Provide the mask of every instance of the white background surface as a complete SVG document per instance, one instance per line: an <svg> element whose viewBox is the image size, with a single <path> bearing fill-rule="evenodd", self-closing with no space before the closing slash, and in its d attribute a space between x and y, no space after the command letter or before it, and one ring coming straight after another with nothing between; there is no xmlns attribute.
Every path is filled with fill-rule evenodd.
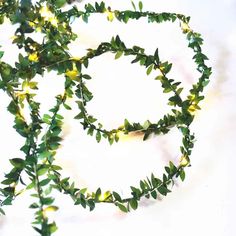
<svg viewBox="0 0 236 236"><path fill-rule="evenodd" d="M67 234L72 236L81 234L102 236L133 235L169 235L194 236L202 235L229 236L236 235L234 222L235 214L235 151L236 112L235 108L236 88L235 78L236 44L235 14L236 10L236 2L232 0L218 1L189 1L185 0L175 1L143 0L144 10L174 12L182 13L191 16L190 26L204 36L204 52L210 59L209 63L213 68L211 82L205 94L206 98L202 104L202 110L197 115L192 127L197 139L192 157L192 167L187 170L186 181L178 184L168 196L159 201L143 201L137 211L125 215L112 206L100 205L92 212L74 206L67 196L58 195L57 203L61 208L54 216L58 223L59 229L55 235L60 236ZM177 161L180 154L178 148L181 139L176 131L162 137L156 137L145 142L141 142L141 137L129 137L110 147L105 141L99 144L92 138L85 135L79 124L72 120L74 114L65 113L66 121L63 135L64 139L57 161L65 168L64 175L70 175L80 187L87 186L92 190L100 186L104 189L114 189L126 195L130 185L138 185L138 180L152 173L162 173L163 165L170 160ZM168 109L166 105L166 97L162 95L159 84L152 80L152 76L146 77L144 68L129 64L132 58L124 58L114 61L114 55L107 54L91 62L88 73L94 78L87 84L94 94L94 99L87 108L108 127L117 126L127 117L130 121L158 120ZM161 58L174 62L172 76L189 88L199 74L193 72L194 65L191 61L192 53L186 46L185 36L182 36L177 23L173 25L166 23L162 25L148 24L143 20L126 25L115 22L111 24L105 20L105 16L91 17L87 25L78 20L72 25L79 36L78 41L71 45L71 51L74 56L82 56L86 48L95 48L101 41L109 41L111 37L118 33L127 46L139 45L146 48L147 53L153 53L158 46ZM8 159L23 156L18 150L23 141L13 130L13 117L5 111L10 100L0 91L0 141L0 176L9 169ZM32 201L26 193L15 201L13 206L5 208L7 216L0 218L0 235L11 236L15 234L29 236L36 235L30 225L33 213L28 207ZM37 98L42 104L42 111L45 111L54 104L53 97L63 89L63 78L59 78L56 74L50 73L40 81L40 93ZM14 28L0 26L0 43L8 49L3 60L14 62L19 50L9 46L9 39L14 33ZM114 9L132 9L131 3L126 0L104 1ZM91 1L84 1L81 5Z"/></svg>

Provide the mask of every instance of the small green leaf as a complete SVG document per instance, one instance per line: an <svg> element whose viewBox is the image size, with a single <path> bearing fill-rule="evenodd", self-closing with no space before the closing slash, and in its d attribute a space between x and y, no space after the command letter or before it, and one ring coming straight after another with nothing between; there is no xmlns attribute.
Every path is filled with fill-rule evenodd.
<svg viewBox="0 0 236 236"><path fill-rule="evenodd" d="M81 194L85 194L87 190L87 188L82 188L84 189L80 189L79 192Z"/></svg>
<svg viewBox="0 0 236 236"><path fill-rule="evenodd" d="M101 190L102 189L98 188L95 194L95 199L98 200L99 200L99 198L101 195Z"/></svg>
<svg viewBox="0 0 236 236"><path fill-rule="evenodd" d="M13 158L15 159L11 159L9 160L12 165L17 168L23 168L24 166L24 160L19 158Z"/></svg>
<svg viewBox="0 0 236 236"><path fill-rule="evenodd" d="M143 8L143 4L140 0L138 6L139 4L139 9L142 13Z"/></svg>
<svg viewBox="0 0 236 236"><path fill-rule="evenodd" d="M48 170L48 168L42 168L37 171L38 176L40 176L46 174Z"/></svg>
<svg viewBox="0 0 236 236"><path fill-rule="evenodd" d="M144 133L143 141L147 140L151 134L151 132L152 131L148 130Z"/></svg>
<svg viewBox="0 0 236 236"><path fill-rule="evenodd" d="M115 200L121 202L122 200L120 196L117 192L113 191L112 194L114 196Z"/></svg>
<svg viewBox="0 0 236 236"><path fill-rule="evenodd" d="M85 116L86 115L82 112L79 113L79 114L74 117L74 119L83 119Z"/></svg>
<svg viewBox="0 0 236 236"><path fill-rule="evenodd" d="M31 5L31 0L21 0L21 7L27 9L29 9Z"/></svg>
<svg viewBox="0 0 236 236"><path fill-rule="evenodd" d="M18 112L19 108L18 107L15 103L16 102L11 101L7 108L10 113L14 115Z"/></svg>
<svg viewBox="0 0 236 236"><path fill-rule="evenodd" d="M180 95L183 90L183 88L178 88L176 92L177 92L178 95Z"/></svg>
<svg viewBox="0 0 236 236"><path fill-rule="evenodd" d="M117 205L119 209L123 212L127 213L128 211L128 209L122 204L118 203Z"/></svg>
<svg viewBox="0 0 236 236"><path fill-rule="evenodd" d="M46 189L44 191L45 196L49 195L52 191L52 189L53 189L51 185L48 185L50 186Z"/></svg>
<svg viewBox="0 0 236 236"><path fill-rule="evenodd" d="M159 64L160 60L159 59L159 49L157 48L154 54L154 57L157 64Z"/></svg>
<svg viewBox="0 0 236 236"><path fill-rule="evenodd" d="M52 153L46 150L40 153L39 154L38 158L41 159L47 158L51 157Z"/></svg>
<svg viewBox="0 0 236 236"><path fill-rule="evenodd" d="M160 75L156 77L155 80L160 80L161 82L164 78L164 76L163 75Z"/></svg>
<svg viewBox="0 0 236 236"><path fill-rule="evenodd" d="M151 192L151 196L155 199L157 199L157 194L156 190L155 190Z"/></svg>
<svg viewBox="0 0 236 236"><path fill-rule="evenodd" d="M11 197L10 196L12 195L14 194L14 189L12 188L8 188L9 192L8 190L7 196L8 194L9 196L9 197L7 197L3 202L2 200L1 206L8 205L12 205L13 198ZM4 188L4 192L6 192L6 188ZM11 189L13 190L10 190Z"/></svg>
<svg viewBox="0 0 236 236"><path fill-rule="evenodd" d="M44 121L45 123L50 125L51 123L51 119L52 119L50 115L46 114L44 114L42 119L43 123Z"/></svg>
<svg viewBox="0 0 236 236"><path fill-rule="evenodd" d="M170 190L168 190L165 186L161 185L161 186L157 188L159 189L157 189L159 193L165 196L166 196L168 192L170 192Z"/></svg>
<svg viewBox="0 0 236 236"><path fill-rule="evenodd" d="M111 134L109 137L108 135L108 140L110 145L112 145L114 142L114 138Z"/></svg>
<svg viewBox="0 0 236 236"><path fill-rule="evenodd" d="M32 226L33 229L41 235L42 234L42 230L34 226Z"/></svg>
<svg viewBox="0 0 236 236"><path fill-rule="evenodd" d="M49 229L50 233L53 233L57 231L58 227L57 227L55 222L54 222L50 224L49 225Z"/></svg>
<svg viewBox="0 0 236 236"><path fill-rule="evenodd" d="M33 182L29 184L26 188L27 190L31 189L35 187L35 182L33 180Z"/></svg>
<svg viewBox="0 0 236 236"><path fill-rule="evenodd" d="M171 62L170 64L166 63L165 68L163 70L165 74L169 73L172 67L172 66Z"/></svg>
<svg viewBox="0 0 236 236"><path fill-rule="evenodd" d="M136 199L132 198L129 202L129 203L133 210L136 210L138 207L138 203Z"/></svg>
<svg viewBox="0 0 236 236"><path fill-rule="evenodd" d="M0 209L0 214L5 215L5 213L3 209L1 207Z"/></svg>
<svg viewBox="0 0 236 236"><path fill-rule="evenodd" d="M132 195L136 198L139 198L141 195L142 194L140 190L139 189L132 186L130 187L132 191Z"/></svg>
<svg viewBox="0 0 236 236"><path fill-rule="evenodd" d="M67 110L72 110L72 108L68 105L65 103L63 103L64 108Z"/></svg>
<svg viewBox="0 0 236 236"><path fill-rule="evenodd" d="M124 126L127 131L131 130L129 129L132 128L132 126L126 118L124 121Z"/></svg>
<svg viewBox="0 0 236 236"><path fill-rule="evenodd" d="M42 204L47 205L51 205L54 201L54 199L50 197L46 198L42 198L42 200L41 198Z"/></svg>
<svg viewBox="0 0 236 236"><path fill-rule="evenodd" d="M143 191L146 189L146 183L145 185L144 181L140 180L140 186Z"/></svg>
<svg viewBox="0 0 236 236"><path fill-rule="evenodd" d="M76 200L74 204L75 205L80 205L81 203L81 199L79 198L77 199Z"/></svg>
<svg viewBox="0 0 236 236"><path fill-rule="evenodd" d="M82 16L83 21L86 23L88 23L88 13L84 13ZM87 59L86 62L84 60L84 64L87 69L88 63L87 65L88 61Z"/></svg>
<svg viewBox="0 0 236 236"><path fill-rule="evenodd" d="M168 93L172 91L172 88L170 87L166 88L162 91L165 93Z"/></svg>
<svg viewBox="0 0 236 236"><path fill-rule="evenodd" d="M46 179L45 179L41 181L40 181L39 185L42 186L44 186L48 184L48 183L52 180L48 178Z"/></svg>
<svg viewBox="0 0 236 236"><path fill-rule="evenodd" d="M3 51L0 51L0 59L3 57L4 53Z"/></svg>
<svg viewBox="0 0 236 236"><path fill-rule="evenodd" d="M202 84L204 87L208 85L210 81L211 80L205 80L207 81L203 81Z"/></svg>
<svg viewBox="0 0 236 236"><path fill-rule="evenodd" d="M152 72L153 68L153 64L149 66L146 72L147 76L148 75Z"/></svg>
<svg viewBox="0 0 236 236"><path fill-rule="evenodd" d="M87 80L91 80L92 79L90 75L84 74L83 73L82 77Z"/></svg>
<svg viewBox="0 0 236 236"><path fill-rule="evenodd" d="M136 7L133 1L131 1L131 3L133 7L134 11L136 11Z"/></svg>
<svg viewBox="0 0 236 236"><path fill-rule="evenodd" d="M185 179L185 171L182 169L181 169L179 174L182 181L186 180Z"/></svg>
<svg viewBox="0 0 236 236"><path fill-rule="evenodd" d="M34 203L30 205L29 208L34 209L39 208L39 205L36 203Z"/></svg>
<svg viewBox="0 0 236 236"><path fill-rule="evenodd" d="M66 0L56 0L55 3L56 7L61 8L66 2Z"/></svg>
<svg viewBox="0 0 236 236"><path fill-rule="evenodd" d="M56 171L61 170L62 170L62 167L61 167L57 165L51 165L51 169Z"/></svg>
<svg viewBox="0 0 236 236"><path fill-rule="evenodd" d="M1 184L5 185L9 185L15 182L15 179L6 179L2 181Z"/></svg>
<svg viewBox="0 0 236 236"><path fill-rule="evenodd" d="M118 51L115 56L115 59L119 59L123 54L123 51Z"/></svg>
<svg viewBox="0 0 236 236"><path fill-rule="evenodd" d="M80 201L81 199L81 204L83 208L86 208L87 204L86 205L86 201L84 197L81 197Z"/></svg>
<svg viewBox="0 0 236 236"><path fill-rule="evenodd" d="M101 132L99 131L97 131L96 135L96 139L98 143L101 141Z"/></svg>
<svg viewBox="0 0 236 236"><path fill-rule="evenodd" d="M95 207L95 203L93 199L89 199L87 202L88 207L89 206L91 212Z"/></svg>
<svg viewBox="0 0 236 236"><path fill-rule="evenodd" d="M152 123L148 120L146 120L143 125L143 129L147 130L151 124Z"/></svg>
<svg viewBox="0 0 236 236"><path fill-rule="evenodd" d="M161 184L163 182L161 180L155 177L153 173L152 172L151 178L151 182L154 188L155 188Z"/></svg>

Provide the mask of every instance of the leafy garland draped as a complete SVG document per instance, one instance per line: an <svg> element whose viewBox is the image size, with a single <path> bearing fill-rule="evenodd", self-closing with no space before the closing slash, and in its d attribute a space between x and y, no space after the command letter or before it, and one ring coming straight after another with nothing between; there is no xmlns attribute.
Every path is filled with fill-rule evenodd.
<svg viewBox="0 0 236 236"><path fill-rule="evenodd" d="M21 149L25 157L10 159L13 168L5 175L5 179L0 183L4 185L0 190L0 213L5 214L2 207L10 204L23 191L28 190L35 191L32 195L36 200L29 207L35 209L35 219L32 226L40 235L49 236L57 230L56 222L51 222L47 215L47 211L55 211L59 208L54 205L54 198L49 194L54 189L70 196L75 204L93 210L97 203L112 203L125 212L137 209L139 200L143 197L156 199L159 194L166 196L170 191L170 186L174 184L174 179L179 178L184 182L185 176L184 168L190 165L190 157L194 143L194 136L190 131L190 126L194 118L194 113L199 108L199 102L204 99L202 93L209 80L211 69L204 63L208 58L203 54L201 48L203 41L200 34L192 30L189 26L190 17L174 13L157 13L142 10L143 6L139 1L138 11L133 3L134 10L118 11L105 6L104 2L86 5L83 11L74 6L66 11L62 8L67 0L41 0L34 4L29 0L14 1L10 0L2 0L0 4L0 23L4 24L4 20L9 19L12 24L18 24L13 43L25 50L27 56L19 55L14 67L3 61L4 52L0 50L0 88L10 97L11 101L7 109L15 118L14 127L17 132L26 139ZM103 138L108 140L110 144L118 142L120 133L127 134L138 131L143 132L145 141L151 134L159 135L168 133L172 127L177 127L182 135L182 143L180 147L180 161L177 167L171 161L160 179L152 174L147 178L140 181L140 185L135 187L131 186L131 193L129 198L122 198L120 194L114 191L107 191L103 193L99 187L96 192L89 193L86 189L79 189L69 178L62 178L60 173L61 167L53 164L58 149L62 140L61 135L64 117L59 113L62 107L71 111L71 107L67 103L67 98L76 97L79 112L75 119L79 120L87 134L95 137L98 143ZM132 58L132 63L138 63L146 68L147 75L157 72L159 74L153 78L161 84L164 93L170 93L168 104L171 108L171 111L154 124L148 120L143 124L136 122L131 122L126 119L120 127L108 130L92 115L87 112L86 104L93 99L93 95L86 86L86 80L92 79L90 75L83 73L83 69L88 67L90 60L108 52L115 53L115 60L124 55ZM146 17L149 23L160 23L168 21L174 22L179 21L181 30L186 35L188 46L194 53L193 59L200 74L197 82L193 85L186 99L181 96L182 88L181 83L168 78L167 74L171 71L172 64L167 61L162 61L159 56L158 49L151 55L145 54L145 50L137 46L127 47L119 36L113 37L110 42L103 42L95 49L88 49L88 53L80 58L73 58L68 51L68 44L78 36L72 32L71 25L72 19L81 18L87 23L90 16L97 13L104 14L111 23L114 19L126 23L131 20L138 20ZM34 99L37 88L37 82L33 80L37 74L43 76L44 72L53 70L65 76L64 93L57 95L55 99L55 106L49 110L48 114L40 115L40 104ZM31 38L30 33L39 32L44 35L43 42L40 44ZM30 116L29 122L22 110L27 106ZM20 191L16 190L17 185L24 185L24 190ZM27 173L28 181L23 180L22 173Z"/></svg>

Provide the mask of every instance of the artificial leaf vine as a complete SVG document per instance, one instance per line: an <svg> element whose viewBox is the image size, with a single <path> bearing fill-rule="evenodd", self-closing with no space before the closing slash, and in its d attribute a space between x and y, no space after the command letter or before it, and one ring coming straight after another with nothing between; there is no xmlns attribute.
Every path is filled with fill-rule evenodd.
<svg viewBox="0 0 236 236"><path fill-rule="evenodd" d="M211 68L204 63L208 58L204 55L201 48L203 40L200 34L192 30L189 25L190 17L174 13L159 13L144 11L142 1L137 6L132 2L134 10L118 11L106 6L104 2L85 5L85 9L81 10L74 6L67 10L62 9L67 0L40 0L34 4L29 0L2 0L0 4L0 21L2 25L7 18L13 24L18 24L13 41L19 48L23 48L27 55L19 54L18 60L13 67L3 60L5 52L0 50L0 88L10 97L11 101L7 109L14 117L14 127L17 133L26 139L21 149L25 157L9 159L13 169L6 173L0 189L0 213L5 214L3 207L11 204L22 191L17 191L17 185L23 185L24 189L32 192L33 201L29 207L35 210L35 218L32 223L34 228L40 235L48 236L54 233L57 229L56 223L50 220L47 215L47 211L57 211L58 207L54 203L55 199L50 195L53 189L70 196L75 204L93 210L98 203L108 203L116 205L121 211L126 212L137 209L142 197L157 199L158 194L167 195L175 178L185 179L184 168L190 165L190 158L195 138L189 129L194 117L194 113L199 108L199 102L205 98L202 94L211 74ZM122 198L120 194L114 191L102 192L99 187L96 192L89 192L74 185L70 178L62 178L60 173L61 167L54 164L57 151L62 141L61 134L64 118L60 113L62 107L71 111L71 107L67 104L67 99L75 96L78 107L78 113L75 118L79 120L87 134L94 137L99 142L103 139L107 139L110 144L118 142L120 133L127 134L138 131L144 133L144 141L152 134L158 135L168 133L172 127L177 127L182 135L182 143L180 147L180 154L179 163L176 167L171 161L166 167L160 179L152 174L139 182L139 186L131 186L131 193L129 198ZM126 120L117 128L107 130L86 108L87 103L94 98L86 84L86 80L93 80L91 76L82 72L88 67L91 60L107 52L114 53L115 60L123 56L131 58L131 63L138 63L146 69L146 73L162 86L163 92L171 94L167 103L171 108L169 113L154 123L148 120L143 124ZM67 46L78 36L71 30L71 23L74 18L82 18L84 22L88 22L91 15L96 13L102 14L111 22L116 19L121 22L127 23L132 20L147 19L149 23L178 22L182 31L186 36L188 46L194 53L193 59L196 64L196 69L200 72L200 76L195 84L193 84L188 96L184 98L181 94L183 89L180 82L168 78L168 74L173 65L167 61L162 61L157 48L153 55L147 55L144 49L138 46L128 47L117 34L108 42L104 42L94 49L88 49L87 54L80 58L71 57ZM45 114L40 114L40 104L35 99L35 94L38 90L37 83L34 79L37 74L43 76L44 72L53 70L65 75L64 93L55 96L55 105ZM43 40L41 44L33 40L29 35L35 32L43 34ZM30 120L27 120L23 111L23 107L27 107L30 115ZM28 176L27 180L23 179L23 172Z"/></svg>

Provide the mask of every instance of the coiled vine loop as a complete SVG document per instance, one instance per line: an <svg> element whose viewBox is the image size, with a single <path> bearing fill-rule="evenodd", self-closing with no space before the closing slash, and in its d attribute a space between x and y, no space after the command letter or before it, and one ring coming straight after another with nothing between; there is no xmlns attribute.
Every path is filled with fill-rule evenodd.
<svg viewBox="0 0 236 236"><path fill-rule="evenodd" d="M170 191L170 186L175 178L185 179L185 167L190 166L190 157L194 143L194 136L189 129L194 117L194 112L199 109L199 102L204 99L202 93L209 80L211 69L204 63L208 58L204 55L201 48L203 41L200 34L192 30L189 26L190 17L174 13L157 13L142 10L143 6L139 2L139 10L132 10L118 11L106 6L104 2L85 5L84 11L80 10L75 6L68 10L64 10L63 6L67 0L41 0L34 4L29 0L2 0L0 4L0 24L9 19L12 24L17 24L13 43L25 51L25 55L19 54L15 67L4 61L4 51L0 51L0 88L10 97L11 101L7 109L14 117L14 129L25 138L25 142L21 149L24 154L24 158L17 158L9 159L13 167L5 176L0 189L0 212L4 215L3 206L12 204L13 200L25 190L35 191L32 195L37 200L28 207L35 209L35 219L32 227L41 235L50 235L57 230L56 223L49 220L46 212L50 210L57 211L58 207L54 204L54 198L50 195L53 189L61 192L70 196L75 204L93 210L98 203L110 203L115 205L125 212L137 209L139 201L143 197L156 199L159 194L166 196ZM120 133L128 134L132 132L143 132L145 141L151 134L159 135L168 133L172 127L177 127L182 135L179 164L175 166L171 161L166 167L162 177L158 178L152 174L147 178L140 181L140 185L136 187L131 186L131 193L129 198L124 198L118 193L114 191L102 192L99 187L94 193L74 186L69 178L62 178L60 173L61 167L54 164L57 150L62 140L61 135L64 117L60 113L62 107L71 111L66 99L76 97L79 112L75 118L79 120L87 134L95 137L98 143L103 138L108 140L110 144L118 142ZM168 105L171 107L170 112L154 123L148 120L143 124L126 120L121 126L108 130L92 115L87 110L86 105L94 98L86 84L86 80L92 79L90 75L84 73L84 68L88 68L90 60L108 52L115 53L115 59L125 56L132 58L131 63L138 63L146 69L147 75L157 74L153 78L162 86L164 93L169 93ZM95 49L88 49L88 53L80 58L71 57L68 48L69 43L76 39L77 35L72 31L71 22L73 18L81 18L87 23L90 16L97 13L102 14L111 22L116 19L121 22L127 23L132 20L147 19L149 23L179 22L182 32L186 35L188 46L194 53L193 59L196 64L196 68L200 75L196 83L192 85L188 96L184 98L181 93L183 89L180 81L175 81L167 76L173 65L167 61L162 61L159 55L158 49L151 55L147 55L144 49L138 46L127 47L119 36L114 36L110 42L103 42ZM41 114L40 105L35 98L35 94L38 90L37 83L34 79L36 75L42 75L46 71L54 70L65 77L64 93L56 96L54 107L46 114ZM44 40L40 43L34 40L30 35L35 32L41 33ZM22 110L25 106L29 109L30 119L26 119ZM17 185L23 186L23 190L17 191ZM28 180L22 177L23 172L27 174Z"/></svg>

